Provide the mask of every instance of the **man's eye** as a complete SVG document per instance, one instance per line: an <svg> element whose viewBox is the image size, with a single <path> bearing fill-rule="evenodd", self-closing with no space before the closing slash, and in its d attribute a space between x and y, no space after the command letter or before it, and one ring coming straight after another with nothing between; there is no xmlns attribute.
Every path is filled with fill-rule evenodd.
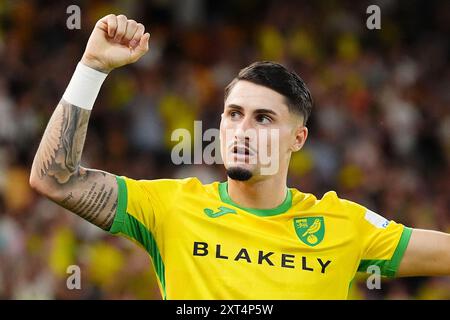
<svg viewBox="0 0 450 320"><path fill-rule="evenodd" d="M272 118L268 117L270 116L264 115L258 115L256 118L257 122L261 123L262 124L267 124L272 122Z"/></svg>
<svg viewBox="0 0 450 320"><path fill-rule="evenodd" d="M237 118L239 116L239 112L235 111L231 111L230 113L230 117L233 118Z"/></svg>

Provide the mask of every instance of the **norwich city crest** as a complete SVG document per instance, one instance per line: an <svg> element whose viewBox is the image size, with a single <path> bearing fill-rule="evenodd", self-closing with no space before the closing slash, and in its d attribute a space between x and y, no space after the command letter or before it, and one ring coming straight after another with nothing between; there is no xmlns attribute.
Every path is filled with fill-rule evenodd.
<svg viewBox="0 0 450 320"><path fill-rule="evenodd" d="M303 217L301 218L294 218L293 222L297 235L301 241L307 245L311 246L315 246L319 244L323 240L325 232L324 217Z"/></svg>

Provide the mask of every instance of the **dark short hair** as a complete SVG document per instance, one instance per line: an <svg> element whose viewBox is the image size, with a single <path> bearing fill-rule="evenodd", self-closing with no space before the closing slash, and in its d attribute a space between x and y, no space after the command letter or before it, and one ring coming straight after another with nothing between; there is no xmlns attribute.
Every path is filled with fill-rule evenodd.
<svg viewBox="0 0 450 320"><path fill-rule="evenodd" d="M305 126L312 110L313 102L310 92L305 83L295 72L287 70L284 66L278 63L267 61L261 61L259 62L255 62L245 68L241 69L237 77L232 80L225 89L225 101L236 82L240 80L245 80L272 89L285 97L289 111L302 115L304 120Z"/></svg>

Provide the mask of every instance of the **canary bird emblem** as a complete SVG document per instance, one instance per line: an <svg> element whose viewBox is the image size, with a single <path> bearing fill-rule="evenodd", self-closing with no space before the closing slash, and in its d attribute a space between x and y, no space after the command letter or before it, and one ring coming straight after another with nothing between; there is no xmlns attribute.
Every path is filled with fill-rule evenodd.
<svg viewBox="0 0 450 320"><path fill-rule="evenodd" d="M309 246L315 246L322 242L325 234L325 226L323 217L303 217L301 218L294 218L294 227L297 235L302 242Z"/></svg>

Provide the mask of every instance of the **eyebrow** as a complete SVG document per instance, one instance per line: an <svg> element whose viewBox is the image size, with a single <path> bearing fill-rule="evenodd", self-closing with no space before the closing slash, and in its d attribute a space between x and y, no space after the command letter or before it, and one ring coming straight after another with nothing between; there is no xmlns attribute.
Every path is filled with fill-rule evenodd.
<svg viewBox="0 0 450 320"><path fill-rule="evenodd" d="M274 111L272 109L260 108L259 108L255 110L254 109L254 113L261 114L271 114L277 116L279 115ZM240 111L243 111L244 109L243 107L235 104L229 104L231 105L227 105L226 108L232 109Z"/></svg>

